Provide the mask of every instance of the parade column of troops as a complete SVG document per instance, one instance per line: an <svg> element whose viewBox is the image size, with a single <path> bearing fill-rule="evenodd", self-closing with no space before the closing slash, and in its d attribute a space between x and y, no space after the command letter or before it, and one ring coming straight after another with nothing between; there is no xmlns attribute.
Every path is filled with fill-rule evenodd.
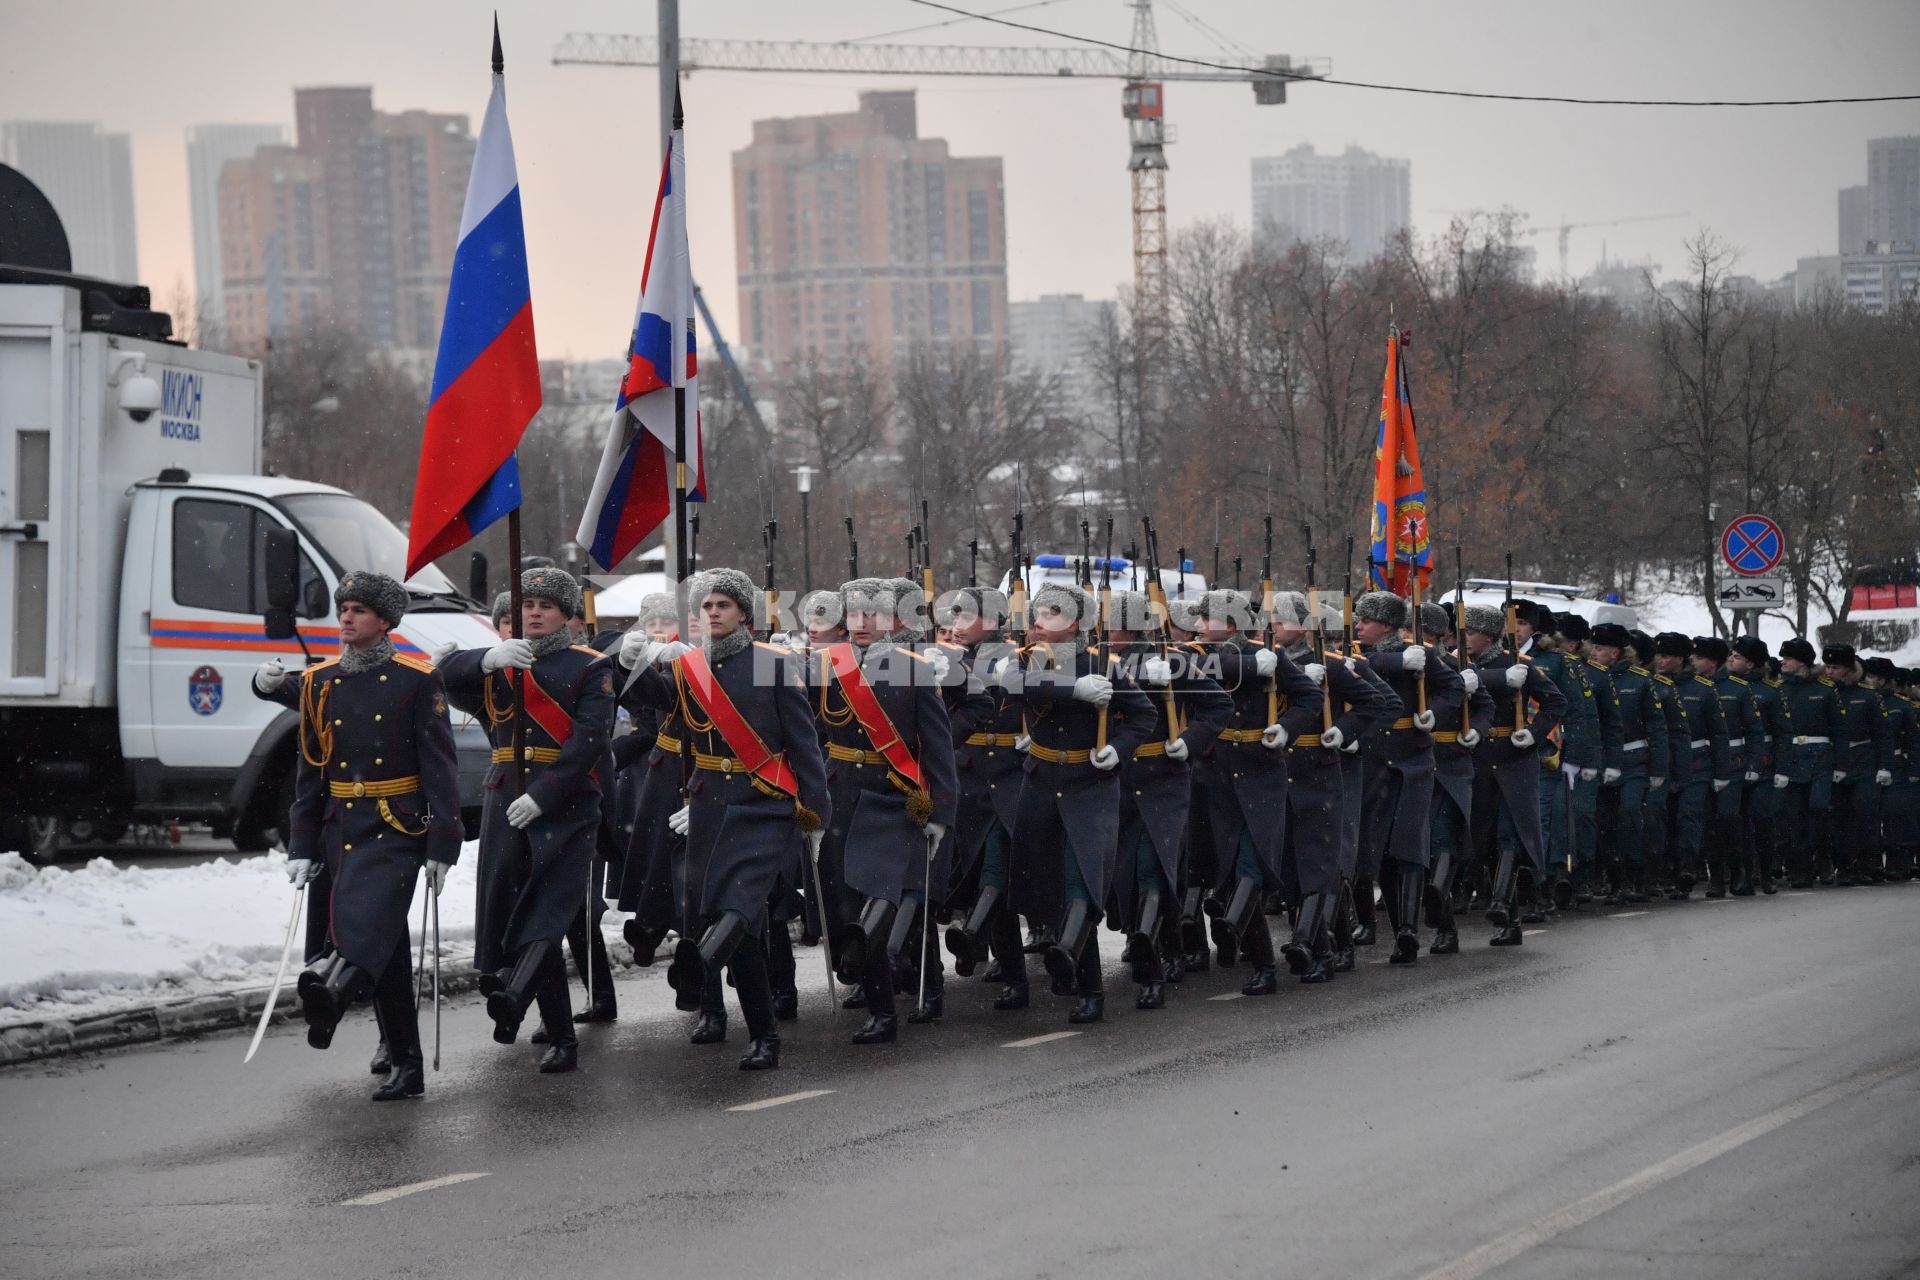
<svg viewBox="0 0 1920 1280"><path fill-rule="evenodd" d="M1149 532L1147 591L1120 589L1086 557L1080 584L932 592L931 578L859 577L799 600L792 632L753 631L765 598L744 572L709 568L689 583L687 635L674 596L651 597L632 631L593 634L579 583L550 564L523 571L520 639L504 592L493 606L499 644L418 660L396 652L386 635L407 607L399 582L361 571L341 583L342 655L294 674L263 664L254 691L301 712L302 756L289 825L290 876L314 887L299 996L312 1045L325 1048L349 1005L370 999L381 1029L379 1100L416 1096L425 1088L406 912L423 866L435 893L460 850L448 702L485 723L495 742L481 837L475 959L497 1042L512 1044L536 1007L542 1072L577 1066L575 1023L613 1020L617 1004L599 917L617 903L639 966L655 965L670 938L667 977L700 1045L727 1038L726 974L748 1029L744 1070L779 1066L779 1023L799 1016L795 943L822 949L831 999L864 1013L854 1043L894 1042L903 998L908 1024L935 1024L948 1012L946 969L995 984L994 1011L1029 1007L1032 955L1076 1025L1105 1017L1100 925L1118 934L1139 1010L1160 1009L1188 975L1245 964L1247 996L1273 994L1283 971L1305 983L1330 983L1380 938L1398 966L1460 951L1459 915L1481 912L1493 947L1522 946L1526 925L1580 905L1713 898L1908 879L1920 873L1920 673L1810 642L1651 635L1529 603L1455 609L1374 590L1332 606L1315 588L1165 599ZM568 938L589 999L575 1015L560 946Z"/></svg>

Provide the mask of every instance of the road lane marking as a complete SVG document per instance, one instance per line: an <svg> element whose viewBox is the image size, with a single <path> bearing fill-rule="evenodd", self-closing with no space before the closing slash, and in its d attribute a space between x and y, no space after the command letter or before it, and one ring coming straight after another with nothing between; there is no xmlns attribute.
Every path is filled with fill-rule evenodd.
<svg viewBox="0 0 1920 1280"><path fill-rule="evenodd" d="M816 1089L800 1091L726 1108L727 1112L745 1113L758 1111L828 1095L836 1091L830 1089Z"/></svg>
<svg viewBox="0 0 1920 1280"><path fill-rule="evenodd" d="M1920 1058L1914 1058L1830 1085L1697 1144L1485 1244L1445 1266L1427 1273L1421 1280L1473 1280L1636 1197L1813 1112L1920 1067Z"/></svg>
<svg viewBox="0 0 1920 1280"><path fill-rule="evenodd" d="M1543 928L1537 928L1533 929L1527 929L1523 930L1523 936L1533 936L1545 933L1547 930Z"/></svg>
<svg viewBox="0 0 1920 1280"><path fill-rule="evenodd" d="M1244 993L1240 992L1230 992L1207 997L1206 999L1211 1002L1218 1002L1236 1000L1244 998Z"/></svg>
<svg viewBox="0 0 1920 1280"><path fill-rule="evenodd" d="M1021 1048L1032 1047L1077 1036L1082 1033L1075 1031L1059 1031L1038 1035L1006 1043L1001 1046L1007 1048Z"/></svg>
<svg viewBox="0 0 1920 1280"><path fill-rule="evenodd" d="M1647 915L1651 913L1647 911L1631 911L1629 912L1619 912L1611 913L1603 917L1609 919L1621 919Z"/></svg>
<svg viewBox="0 0 1920 1280"><path fill-rule="evenodd" d="M417 1193L476 1180L491 1176L490 1172L479 1171L448 1175L374 1192L340 1202L343 1207L362 1207L382 1204Z"/></svg>

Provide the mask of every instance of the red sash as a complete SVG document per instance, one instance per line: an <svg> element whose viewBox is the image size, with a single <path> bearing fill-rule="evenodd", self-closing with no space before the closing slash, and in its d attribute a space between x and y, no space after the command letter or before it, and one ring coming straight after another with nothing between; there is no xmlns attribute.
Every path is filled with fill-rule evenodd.
<svg viewBox="0 0 1920 1280"><path fill-rule="evenodd" d="M771 751L748 722L716 679L702 650L695 649L683 655L677 662L681 685L693 698L735 755L756 779L788 797L797 799L798 787L797 780L782 756Z"/></svg>
<svg viewBox="0 0 1920 1280"><path fill-rule="evenodd" d="M573 730L573 722L567 711L546 691L537 678L527 678L529 673L522 673L521 678L524 683L524 705L529 718L557 744L564 745L570 740Z"/></svg>
<svg viewBox="0 0 1920 1280"><path fill-rule="evenodd" d="M827 648L827 659L853 713L875 750L887 760L889 767L915 790L924 792L925 786L921 769L913 754L907 749L897 729L885 713L867 682L851 644L844 641Z"/></svg>

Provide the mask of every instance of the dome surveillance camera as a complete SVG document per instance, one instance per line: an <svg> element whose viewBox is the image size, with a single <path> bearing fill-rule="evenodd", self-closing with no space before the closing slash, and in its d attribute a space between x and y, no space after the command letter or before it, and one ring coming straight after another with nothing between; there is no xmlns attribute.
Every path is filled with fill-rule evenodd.
<svg viewBox="0 0 1920 1280"><path fill-rule="evenodd" d="M162 393L159 384L152 378L144 373L139 373L125 380L120 390L119 405L136 423L144 423L162 407Z"/></svg>

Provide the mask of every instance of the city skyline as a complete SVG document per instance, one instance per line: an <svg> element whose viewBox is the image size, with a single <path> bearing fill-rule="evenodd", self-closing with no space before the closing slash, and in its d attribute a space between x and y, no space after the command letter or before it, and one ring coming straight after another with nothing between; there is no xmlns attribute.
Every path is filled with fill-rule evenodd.
<svg viewBox="0 0 1920 1280"><path fill-rule="evenodd" d="M1920 133L1920 107L1910 103L1776 110L1693 111L1476 103L1300 85L1284 107L1255 107L1245 87L1168 86L1168 117L1179 131L1167 187L1173 231L1223 217L1245 228L1247 160L1307 142L1337 150L1351 144L1413 161L1423 174L1412 221L1423 235L1442 229L1449 209L1516 207L1540 225L1689 209L1689 219L1607 231L1612 257L1678 262L1680 241L1704 225L1743 250L1742 271L1772 279L1833 244L1835 192L1860 180L1867 139ZM1758 66L1793 65L1793 95L1890 93L1909 88L1908 50L1920 42L1920 13L1899 4L1852 4L1816 15L1789 4L1617 5L1602 23L1587 15L1511 11L1492 4L1393 10L1392 40L1360 12L1287 11L1241 0L1205 5L1208 20L1251 48L1332 56L1336 72L1358 79L1523 92L1774 96ZM1131 278L1124 135L1116 82L953 81L699 72L686 79L694 265L726 331L738 334L729 155L749 141L753 120L839 111L863 88L915 88L922 134L947 138L955 155L1001 154L1007 193L1008 285L1015 299L1067 292L1108 298ZM146 41L109 43L99 72L133 82L149 68L275 49L275 77L187 77L159 101L136 96L103 112L98 95L59 72L57 57L30 57L0 82L0 118L93 118L131 135L145 282L165 301L194 279L184 130L212 120L284 122L293 85L371 83L385 102L473 116L485 102L486 21L444 0L402 8L346 3L324 14L259 12L236 4L184 5ZM602 0L557 13L511 0L500 11L526 207L541 353L589 360L620 350L630 326L658 160L653 71L552 67L549 53L565 30L652 32L652 8ZM682 12L684 36L850 39L925 19L924 11L899 2L843 7L830 22L764 0L736 0ZM15 49L53 52L115 14L99 0L49 7L4 0ZM1068 0L1049 9L1042 25L1104 39L1125 39L1124 17L1091 0ZM1041 38L971 22L912 39L981 44L1042 43ZM1204 37L1163 15L1162 48L1207 56ZM1600 236L1575 232L1571 267L1579 277L1600 257Z"/></svg>

